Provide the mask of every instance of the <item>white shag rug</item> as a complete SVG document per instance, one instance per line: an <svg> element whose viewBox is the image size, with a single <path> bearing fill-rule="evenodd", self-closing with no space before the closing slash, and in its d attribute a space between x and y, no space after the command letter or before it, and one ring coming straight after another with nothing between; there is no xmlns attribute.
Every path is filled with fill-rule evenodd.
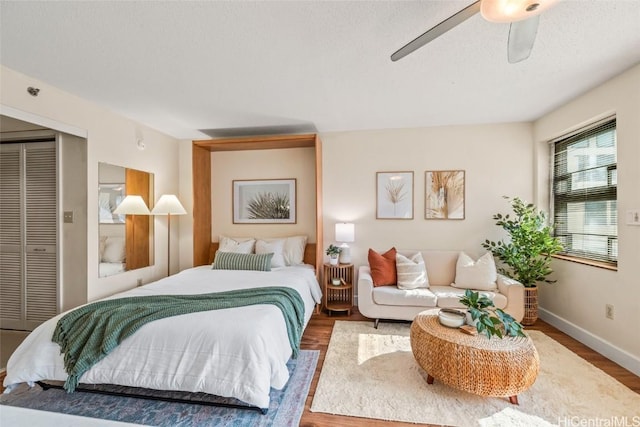
<svg viewBox="0 0 640 427"><path fill-rule="evenodd" d="M519 405L511 405L506 398L482 397L448 387L437 380L431 385L426 384L426 374L416 362L411 351L409 336L410 325L399 323L381 323L376 331L372 322L336 321L310 411L395 421L456 426L579 426L640 425L640 396L613 378L539 331L529 331L540 356L540 372L533 386L518 396Z"/></svg>

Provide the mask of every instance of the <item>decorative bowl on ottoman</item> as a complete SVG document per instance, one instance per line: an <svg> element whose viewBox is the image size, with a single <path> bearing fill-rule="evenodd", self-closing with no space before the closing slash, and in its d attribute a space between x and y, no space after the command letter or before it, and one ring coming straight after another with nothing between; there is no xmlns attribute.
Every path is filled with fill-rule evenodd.
<svg viewBox="0 0 640 427"><path fill-rule="evenodd" d="M441 325L453 328L458 328L465 324L466 317L465 313L458 310L452 309L444 308L439 310L438 317Z"/></svg>

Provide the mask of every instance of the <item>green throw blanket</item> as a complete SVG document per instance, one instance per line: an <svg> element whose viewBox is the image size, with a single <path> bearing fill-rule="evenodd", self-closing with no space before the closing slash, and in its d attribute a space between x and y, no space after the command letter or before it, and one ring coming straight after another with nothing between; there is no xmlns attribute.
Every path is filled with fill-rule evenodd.
<svg viewBox="0 0 640 427"><path fill-rule="evenodd" d="M78 308L62 317L58 322L51 340L60 345L68 377L64 385L65 390L73 392L83 374L112 351L115 347L145 324L154 320L190 313L259 304L273 304L282 310L294 359L298 355L304 320L304 304L298 292L293 289L284 287L265 287L195 295L160 295L120 298L96 302Z"/></svg>

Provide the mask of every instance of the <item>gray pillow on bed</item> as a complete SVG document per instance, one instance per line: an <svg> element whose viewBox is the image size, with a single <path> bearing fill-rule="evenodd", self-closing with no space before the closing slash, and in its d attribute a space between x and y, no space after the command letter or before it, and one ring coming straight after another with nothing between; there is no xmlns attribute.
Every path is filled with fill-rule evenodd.
<svg viewBox="0 0 640 427"><path fill-rule="evenodd" d="M272 253L254 254L249 254L228 252L216 251L214 261L212 265L212 269L229 270L246 270L267 271L271 271L271 261L274 254Z"/></svg>

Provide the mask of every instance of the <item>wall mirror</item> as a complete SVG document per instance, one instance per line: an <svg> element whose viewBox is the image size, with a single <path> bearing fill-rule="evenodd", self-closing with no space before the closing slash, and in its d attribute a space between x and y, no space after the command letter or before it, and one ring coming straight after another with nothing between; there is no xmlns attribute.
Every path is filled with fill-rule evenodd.
<svg viewBox="0 0 640 427"><path fill-rule="evenodd" d="M105 163L99 163L98 201L99 257L99 277L105 277L153 265L153 242L154 234L152 217L148 215L132 215L118 214L114 212L127 195L140 195L151 210L153 207L153 174L146 172Z"/></svg>

